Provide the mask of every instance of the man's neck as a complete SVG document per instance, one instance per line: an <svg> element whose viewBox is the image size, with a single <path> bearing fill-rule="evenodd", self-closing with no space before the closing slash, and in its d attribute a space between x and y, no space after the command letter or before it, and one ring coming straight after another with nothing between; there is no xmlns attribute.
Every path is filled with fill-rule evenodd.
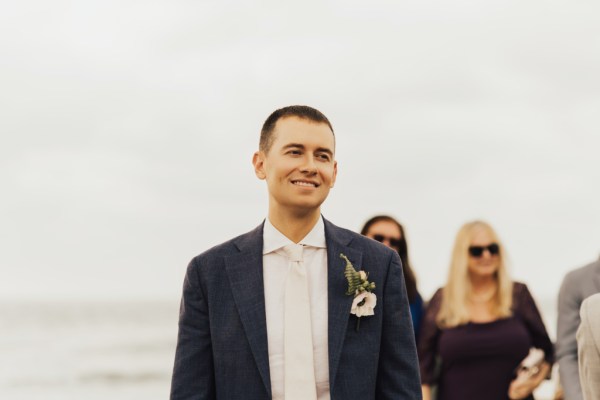
<svg viewBox="0 0 600 400"><path fill-rule="evenodd" d="M306 213L277 212L276 210L270 209L269 212L269 220L274 227L289 239L295 243L300 242L314 227L318 220L321 216L320 209Z"/></svg>

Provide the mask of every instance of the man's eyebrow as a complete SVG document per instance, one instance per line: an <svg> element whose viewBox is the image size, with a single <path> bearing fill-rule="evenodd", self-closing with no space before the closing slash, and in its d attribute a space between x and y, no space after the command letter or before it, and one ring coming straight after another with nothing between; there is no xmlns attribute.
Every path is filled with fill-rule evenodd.
<svg viewBox="0 0 600 400"><path fill-rule="evenodd" d="M321 152L329 154L331 156L333 156L333 151L328 148L319 148L318 147L317 152Z"/></svg>
<svg viewBox="0 0 600 400"><path fill-rule="evenodd" d="M283 147L283 149L294 148L300 148L304 149L305 146L303 144L295 143L289 143Z"/></svg>
<svg viewBox="0 0 600 400"><path fill-rule="evenodd" d="M305 149L304 145L300 143L290 143L281 148L284 150L291 148L296 148ZM316 149L316 152L321 152L326 153L332 156L333 156L333 152L330 148L320 147Z"/></svg>

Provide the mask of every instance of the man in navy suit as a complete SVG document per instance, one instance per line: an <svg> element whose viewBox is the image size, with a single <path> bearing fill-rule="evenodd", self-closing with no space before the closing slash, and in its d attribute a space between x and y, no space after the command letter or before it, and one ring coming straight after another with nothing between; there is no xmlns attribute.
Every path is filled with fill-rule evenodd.
<svg viewBox="0 0 600 400"><path fill-rule="evenodd" d="M258 151L252 157L257 178L266 181L269 194L268 218L254 230L215 247L194 258L189 264L184 282L171 393L171 400L232 399L315 400L422 399L414 337L399 255L380 243L334 225L321 216L320 207L336 181L335 138L331 124L321 112L306 106L289 106L275 111L264 123ZM345 274L350 266L357 271L350 280Z"/></svg>

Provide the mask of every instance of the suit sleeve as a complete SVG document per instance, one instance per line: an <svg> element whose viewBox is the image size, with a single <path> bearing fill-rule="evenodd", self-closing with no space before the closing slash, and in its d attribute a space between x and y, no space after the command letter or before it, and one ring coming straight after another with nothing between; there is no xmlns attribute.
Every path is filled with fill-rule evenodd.
<svg viewBox="0 0 600 400"><path fill-rule="evenodd" d="M418 400L422 398L414 334L400 259L398 254L394 252L391 258L383 291L383 315L381 344L378 369L376 395L377 400L398 399L414 399Z"/></svg>
<svg viewBox="0 0 600 400"><path fill-rule="evenodd" d="M600 398L600 359L599 344L597 341L598 332L593 331L599 327L596 311L600 305L600 295L596 295L594 299L589 298L582 303L581 312L581 324L577 331L576 336L578 345L579 365L581 387L586 399L596 399Z"/></svg>
<svg viewBox="0 0 600 400"><path fill-rule="evenodd" d="M195 258L188 266L183 286L183 292L180 309L179 322L179 328L170 396L170 400L204 400L215 399L214 373L208 309L206 299L200 284L197 262Z"/></svg>
<svg viewBox="0 0 600 400"><path fill-rule="evenodd" d="M559 291L558 302L557 346L557 357L559 365L560 380L564 390L565 398L572 400L583 400L582 392L579 380L579 374L576 337L576 332L580 323L580 319L579 310L581 302L578 293L577 283L573 280L571 275L567 275L564 280Z"/></svg>

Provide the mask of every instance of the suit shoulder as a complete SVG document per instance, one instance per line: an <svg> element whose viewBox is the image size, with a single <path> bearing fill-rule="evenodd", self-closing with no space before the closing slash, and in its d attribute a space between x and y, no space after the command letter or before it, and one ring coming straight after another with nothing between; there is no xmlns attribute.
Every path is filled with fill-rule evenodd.
<svg viewBox="0 0 600 400"><path fill-rule="evenodd" d="M565 276L563 282L578 282L589 279L595 274L600 272L600 260L596 261L582 267L577 268L568 272Z"/></svg>
<svg viewBox="0 0 600 400"><path fill-rule="evenodd" d="M582 300L590 294L597 292L599 288L598 288L596 283L600 277L600 260L599 260L582 267L572 270L566 274L561 284L559 291L559 302L575 300L578 307Z"/></svg>
<svg viewBox="0 0 600 400"><path fill-rule="evenodd" d="M580 310L580 317L582 325L586 325L590 327L594 327L593 331L593 336L595 336L595 340L600 344L600 323L598 322L600 317L600 293L596 293L584 299L581 305Z"/></svg>
<svg viewBox="0 0 600 400"><path fill-rule="evenodd" d="M393 255L396 252L383 244L379 242L360 234L343 228L338 228L344 231L344 233L348 235L352 238L352 242L355 247L361 247L367 251L379 253L389 256Z"/></svg>
<svg viewBox="0 0 600 400"><path fill-rule="evenodd" d="M381 243L360 234L347 229L336 226L329 221L325 219L325 230L326 234L340 244L345 246L347 245L362 252L364 257L367 257L371 262L382 267L386 266L395 258L400 265L401 263L398 253Z"/></svg>
<svg viewBox="0 0 600 400"><path fill-rule="evenodd" d="M590 310L596 310L600 309L600 293L596 293L586 298L582 303L581 309L585 308L584 307Z"/></svg>

